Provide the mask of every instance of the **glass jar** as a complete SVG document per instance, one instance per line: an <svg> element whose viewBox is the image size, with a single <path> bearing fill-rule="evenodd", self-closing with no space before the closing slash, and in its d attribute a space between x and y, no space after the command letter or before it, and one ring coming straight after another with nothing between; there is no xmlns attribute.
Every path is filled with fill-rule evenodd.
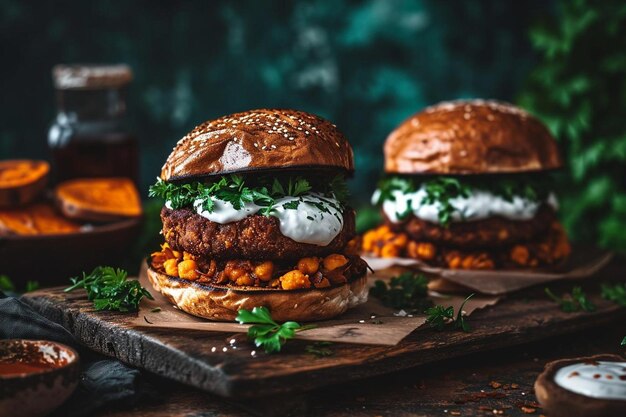
<svg viewBox="0 0 626 417"><path fill-rule="evenodd" d="M126 96L128 86L132 79L132 70L126 65L97 66L75 65L60 65L54 67L53 73L57 102L57 117L49 129L48 143L52 156L53 167L56 180L61 181L74 178L101 177L127 177L138 183L138 146L137 139L128 129L126 122Z"/></svg>

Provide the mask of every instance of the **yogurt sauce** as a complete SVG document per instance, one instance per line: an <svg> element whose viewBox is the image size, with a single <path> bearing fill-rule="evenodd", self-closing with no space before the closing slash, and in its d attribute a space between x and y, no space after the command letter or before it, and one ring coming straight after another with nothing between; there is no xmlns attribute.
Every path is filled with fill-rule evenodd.
<svg viewBox="0 0 626 417"><path fill-rule="evenodd" d="M626 362L616 362L601 361L593 363L579 363L570 365L559 369L556 373L554 379L556 384L569 391L579 394L594 398L607 399L626 400Z"/></svg>
<svg viewBox="0 0 626 417"><path fill-rule="evenodd" d="M468 197L457 197L449 200L455 210L451 217L452 221L468 221L484 219L489 217L498 216L513 220L528 220L534 217L542 203L519 196L514 196L511 202L500 196L484 190L471 190ZM434 223L439 223L438 212L441 205L437 202L430 204L422 204L422 200L427 196L425 189L421 188L414 192L405 194L398 190L392 193L395 201L385 200L382 205L383 210L388 218L393 222L401 222L400 216L409 209L409 203L412 212L417 218ZM546 202L556 210L559 206L555 195L551 193ZM377 189L372 198L374 204L377 200L381 192Z"/></svg>
<svg viewBox="0 0 626 417"><path fill-rule="evenodd" d="M297 242L325 246L331 243L343 228L343 213L335 207L340 207L339 202L335 199L315 193L308 193L298 197L287 197L276 200L274 207L270 215L277 218L280 224L280 230L283 235ZM203 200L199 199L193 203L194 208L198 214L213 222L224 224L239 221L258 212L262 207L252 203L245 203L241 210L236 210L230 202L214 199L214 209L210 213L202 208ZM301 201L296 209L286 209L283 205L295 201ZM326 212L317 207L315 203L321 203L329 211Z"/></svg>

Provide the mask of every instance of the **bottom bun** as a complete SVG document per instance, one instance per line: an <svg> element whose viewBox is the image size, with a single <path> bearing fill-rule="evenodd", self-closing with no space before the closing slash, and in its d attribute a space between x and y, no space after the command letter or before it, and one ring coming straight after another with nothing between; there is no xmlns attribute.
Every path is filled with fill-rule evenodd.
<svg viewBox="0 0 626 417"><path fill-rule="evenodd" d="M180 309L192 315L218 321L234 321L240 309L250 310L255 307L265 306L270 310L273 319L280 322L291 320L301 322L324 320L340 315L348 309L367 301L368 291L366 274L354 278L346 284L325 288L317 288L289 290L248 287L235 288L231 286L202 283L170 276L157 271L149 265L148 276L153 287Z"/></svg>

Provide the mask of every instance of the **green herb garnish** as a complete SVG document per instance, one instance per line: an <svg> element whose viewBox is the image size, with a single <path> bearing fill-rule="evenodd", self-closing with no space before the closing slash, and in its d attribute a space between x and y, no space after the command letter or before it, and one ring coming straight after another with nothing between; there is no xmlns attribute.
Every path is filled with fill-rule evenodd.
<svg viewBox="0 0 626 417"><path fill-rule="evenodd" d="M474 294L470 294L463 302L460 307L455 318L454 314L454 310L453 306L445 307L437 305L426 310L428 317L426 321L432 327L438 330L443 330L447 324L454 324L454 328L466 332L470 331L470 327L465 320L465 316L463 314L463 308L470 298L474 296Z"/></svg>
<svg viewBox="0 0 626 417"><path fill-rule="evenodd" d="M206 183L197 181L183 184L167 183L158 178L156 183L149 188L149 196L162 198L169 203L172 209L179 209L185 207L192 207L199 199L203 211L213 212L216 199L230 203L237 210L241 209L246 203L253 203L261 207L259 213L267 216L271 214L278 199L286 197L301 197L315 189L323 196L333 197L339 201L342 207L346 202L347 194L347 188L344 177L340 176L335 177L329 182L320 180L318 184L313 184L307 179L300 177L288 177L283 180L265 177L253 179L246 179L240 175L231 174L213 182ZM282 204L285 209L296 209L301 201L296 200ZM320 205L327 205L326 201Z"/></svg>
<svg viewBox="0 0 626 417"><path fill-rule="evenodd" d="M326 357L334 355L334 351L329 347L332 346L332 342L324 341L316 342L311 345L307 345L305 348L305 352L319 358Z"/></svg>
<svg viewBox="0 0 626 417"><path fill-rule="evenodd" d="M405 272L396 277L391 278L388 283L378 279L370 290L371 295L381 300L384 305L390 307L397 309L408 309L422 311L432 303L426 298L428 289L428 281L423 274L409 272Z"/></svg>
<svg viewBox="0 0 626 417"><path fill-rule="evenodd" d="M253 340L257 347L262 347L268 353L279 352L288 339L294 338L296 332L313 328L315 326L303 326L298 323L293 321L289 321L279 324L272 319L270 312L266 307L254 307L251 311L243 309L239 309L236 319L240 324L255 324L248 328L247 335L250 340Z"/></svg>
<svg viewBox="0 0 626 417"><path fill-rule="evenodd" d="M15 291L15 286L11 280L7 275L0 275L0 290L5 291Z"/></svg>
<svg viewBox="0 0 626 417"><path fill-rule="evenodd" d="M82 278L78 277L71 278L72 286L65 289L65 293L81 288L85 289L87 292L88 299L93 301L96 310L112 310L125 312L138 310L140 300L144 297L153 299L152 295L135 280L127 280L127 272L121 269L117 269L107 266L96 267L90 274L83 273Z"/></svg>
<svg viewBox="0 0 626 417"><path fill-rule="evenodd" d="M622 341L620 345L622 346L626 346L626 336L625 336Z"/></svg>
<svg viewBox="0 0 626 417"><path fill-rule="evenodd" d="M579 286L575 286L570 293L566 293L561 297L556 296L549 288L545 288L545 292L554 302L558 304L561 310L565 312L577 312L581 311L592 312L596 310L596 306L588 299L586 295Z"/></svg>
<svg viewBox="0 0 626 417"><path fill-rule="evenodd" d="M35 291L40 288L40 285L38 281L36 281L30 280L26 282L25 292L30 292Z"/></svg>
<svg viewBox="0 0 626 417"><path fill-rule="evenodd" d="M423 188L425 195L421 201L409 200L407 210L402 213L396 213L401 220L409 215L415 206L426 204L436 204L438 208L438 219L442 225L447 226L452 221L452 217L457 211L451 201L456 198L469 196L472 190L479 190L488 191L509 201L518 196L534 201L543 201L549 196L549 182L539 180L526 176L513 178L507 177L492 177L487 179L450 177L441 176L420 181L410 178L394 176L389 176L381 180L378 185L378 196L374 204L380 205L385 201L395 201L394 193L398 192L405 194L413 193Z"/></svg>
<svg viewBox="0 0 626 417"><path fill-rule="evenodd" d="M601 288L601 295L604 299L615 302L618 305L626 307L626 284L614 284L616 285L603 284Z"/></svg>

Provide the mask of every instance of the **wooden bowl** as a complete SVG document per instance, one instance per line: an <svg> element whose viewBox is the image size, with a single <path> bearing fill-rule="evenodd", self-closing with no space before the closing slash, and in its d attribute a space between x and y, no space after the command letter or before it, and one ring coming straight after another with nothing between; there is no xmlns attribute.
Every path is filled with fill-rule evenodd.
<svg viewBox="0 0 626 417"><path fill-rule="evenodd" d="M73 233L33 235L13 235L0 237L0 274L5 274L21 287L28 280L38 281L42 285L67 284L70 277L80 275L82 271L89 272L96 266L103 265L120 266L120 262L128 257L128 252L138 234L142 221L141 217L117 222L98 225Z"/></svg>
<svg viewBox="0 0 626 417"><path fill-rule="evenodd" d="M79 358L77 352L71 348L55 342L14 339L0 340L0 416L29 417L44 416L61 405L73 392L78 384L79 376Z"/></svg>

